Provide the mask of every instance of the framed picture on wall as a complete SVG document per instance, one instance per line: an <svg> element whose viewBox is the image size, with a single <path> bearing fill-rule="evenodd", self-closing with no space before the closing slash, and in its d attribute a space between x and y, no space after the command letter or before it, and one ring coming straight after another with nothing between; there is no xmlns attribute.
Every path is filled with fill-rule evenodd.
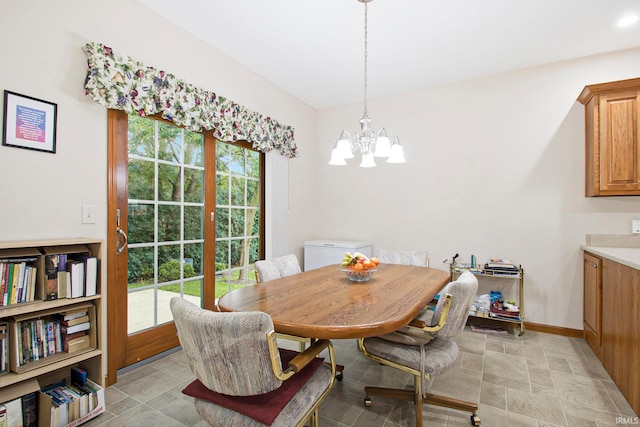
<svg viewBox="0 0 640 427"><path fill-rule="evenodd" d="M56 153L56 136L57 104L52 103L5 90L4 95L3 137L2 145L52 153Z"/></svg>

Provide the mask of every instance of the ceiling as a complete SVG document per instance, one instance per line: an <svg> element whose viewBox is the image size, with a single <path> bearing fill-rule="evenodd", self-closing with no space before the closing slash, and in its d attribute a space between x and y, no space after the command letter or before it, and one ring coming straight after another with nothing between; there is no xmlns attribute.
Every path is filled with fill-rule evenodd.
<svg viewBox="0 0 640 427"><path fill-rule="evenodd" d="M640 46L640 22L620 29L616 23L625 15L640 15L640 0L376 0L368 4L368 97L372 98L405 92L440 84ZM364 4L355 0L160 0L137 0L144 5L310 105L318 109L362 101L364 92Z"/></svg>

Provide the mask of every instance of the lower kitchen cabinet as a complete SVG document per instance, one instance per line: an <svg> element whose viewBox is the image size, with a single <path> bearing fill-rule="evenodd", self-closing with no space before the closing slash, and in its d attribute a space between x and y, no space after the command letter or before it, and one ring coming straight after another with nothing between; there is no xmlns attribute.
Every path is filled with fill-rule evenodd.
<svg viewBox="0 0 640 427"><path fill-rule="evenodd" d="M636 413L640 415L640 371L637 364L640 359L640 270L609 259L584 252L585 266L584 337L599 358L603 366Z"/></svg>

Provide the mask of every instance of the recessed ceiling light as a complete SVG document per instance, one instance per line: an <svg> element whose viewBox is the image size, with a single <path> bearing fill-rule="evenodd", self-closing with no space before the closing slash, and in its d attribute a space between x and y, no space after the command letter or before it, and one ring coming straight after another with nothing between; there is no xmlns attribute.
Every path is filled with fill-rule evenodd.
<svg viewBox="0 0 640 427"><path fill-rule="evenodd" d="M620 27L626 27L635 24L638 20L639 19L637 15L626 15L618 21L617 26Z"/></svg>

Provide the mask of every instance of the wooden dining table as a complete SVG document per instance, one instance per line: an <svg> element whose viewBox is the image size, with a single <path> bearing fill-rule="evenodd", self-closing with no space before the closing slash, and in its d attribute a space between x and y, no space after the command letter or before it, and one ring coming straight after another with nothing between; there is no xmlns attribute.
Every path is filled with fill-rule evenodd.
<svg viewBox="0 0 640 427"><path fill-rule="evenodd" d="M388 264L381 264L367 282L351 282L338 265L331 265L230 291L218 300L219 311L260 311L271 315L276 332L309 338L326 339L366 338L392 332L406 325L417 316L450 279L449 272L433 268Z"/></svg>

